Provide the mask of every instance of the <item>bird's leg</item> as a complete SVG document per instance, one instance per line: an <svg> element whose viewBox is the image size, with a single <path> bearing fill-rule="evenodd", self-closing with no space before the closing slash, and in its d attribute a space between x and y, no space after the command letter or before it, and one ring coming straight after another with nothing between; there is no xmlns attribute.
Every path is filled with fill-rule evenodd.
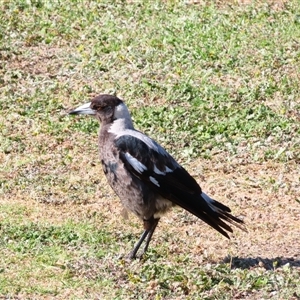
<svg viewBox="0 0 300 300"><path fill-rule="evenodd" d="M148 236L147 234L146 244L143 251L142 255L147 251L148 247L154 232L158 224L159 220L159 217L158 219L154 219L153 217L153 223L151 229L149 231Z"/></svg>
<svg viewBox="0 0 300 300"><path fill-rule="evenodd" d="M151 217L151 218L147 220L143 220L144 229L145 229L139 240L133 249L128 255L128 258L132 259L136 258L136 255L141 245L147 236L146 243L146 244L141 255L142 256L147 250L151 239L159 220L160 219L154 219L154 217Z"/></svg>
<svg viewBox="0 0 300 300"><path fill-rule="evenodd" d="M136 257L136 255L141 245L145 239L149 232L149 230L144 230L144 231L141 236L137 243L134 247L132 251L128 254L128 258L131 259L137 258Z"/></svg>

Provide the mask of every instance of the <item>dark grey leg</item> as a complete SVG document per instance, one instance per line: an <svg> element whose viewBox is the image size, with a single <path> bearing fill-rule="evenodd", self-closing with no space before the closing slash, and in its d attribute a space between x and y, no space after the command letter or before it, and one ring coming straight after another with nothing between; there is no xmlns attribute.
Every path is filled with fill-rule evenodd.
<svg viewBox="0 0 300 300"><path fill-rule="evenodd" d="M155 230L158 224L159 220L160 219L153 219L155 220L155 224L154 222L153 226L149 232L147 236L146 243L146 244L143 251L142 256L145 252L146 253L147 250L152 237Z"/></svg>
<svg viewBox="0 0 300 300"><path fill-rule="evenodd" d="M139 240L135 246L134 247L132 251L128 254L128 258L131 259L137 258L136 257L136 255L141 245L145 239L149 232L148 230L145 230L141 236Z"/></svg>
<svg viewBox="0 0 300 300"><path fill-rule="evenodd" d="M147 251L148 247L154 232L156 228L159 221L159 219L154 219L152 216L152 218L148 220L144 220L144 231L137 243L134 247L132 251L128 254L128 258L131 259L137 258L136 257L136 255L141 245L146 238L146 243L142 253L141 252L141 256Z"/></svg>

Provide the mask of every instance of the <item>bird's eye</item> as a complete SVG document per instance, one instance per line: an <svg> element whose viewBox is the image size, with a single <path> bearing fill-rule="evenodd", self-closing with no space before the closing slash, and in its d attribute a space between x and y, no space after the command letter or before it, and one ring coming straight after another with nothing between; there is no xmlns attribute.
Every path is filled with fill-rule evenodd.
<svg viewBox="0 0 300 300"><path fill-rule="evenodd" d="M101 107L100 106L96 104L92 104L91 106L91 110L92 109L96 111L101 110Z"/></svg>

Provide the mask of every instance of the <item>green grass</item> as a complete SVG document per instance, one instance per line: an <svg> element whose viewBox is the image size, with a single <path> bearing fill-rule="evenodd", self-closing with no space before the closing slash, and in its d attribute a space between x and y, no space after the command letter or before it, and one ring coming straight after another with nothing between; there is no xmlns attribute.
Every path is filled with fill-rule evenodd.
<svg viewBox="0 0 300 300"><path fill-rule="evenodd" d="M24 117L36 116L45 117L65 108L60 99L68 97L74 102L83 101L87 94L102 91L115 91L131 103L138 99L140 104L134 114L137 124L155 133L158 127L168 131L174 140L181 140L180 148L185 147L188 155L208 157L213 149L228 151L232 148L236 149L241 142L274 137L278 144L288 144L284 138L287 134L291 139L290 145L279 155L274 151L265 150L257 159L278 159L285 161L291 157L299 159L298 141L299 104L293 100L299 97L298 86L299 54L297 41L299 37L299 24L297 6L292 3L286 4L286 8L276 12L267 4L235 8L234 14L230 6L219 9L213 6L199 6L170 3L126 4L119 2L113 3L89 4L83 12L80 2L45 5L41 1L31 5L17 1L7 4L2 17L3 33L1 50L3 58L9 57L16 65L6 70L4 76L4 95L18 103L17 111ZM64 120L57 120L57 116L49 117L49 128L55 135L67 126ZM95 127L82 122L78 125L85 131L95 131ZM154 99L162 101L161 108L157 110ZM18 56L29 63L18 64ZM47 53L47 48L53 49L53 55ZM148 106L140 108L146 99ZM2 103L3 110L9 103ZM165 144L172 144L171 137ZM211 149L207 151L207 143Z"/></svg>
<svg viewBox="0 0 300 300"><path fill-rule="evenodd" d="M1 258L0 287L3 295L10 297L19 293L26 295L45 295L59 296L64 289L74 289L74 297L82 296L88 297L89 291L98 296L117 299L142 297L144 299L155 296L158 300L173 295L190 299L197 297L205 299L230 299L236 295L252 295L254 298L257 293L266 298L273 293L281 298L290 297L292 291L299 292L299 271L291 267L289 263L280 262L280 259L274 259L272 264L261 268L248 269L251 264L251 258L246 260L235 258L229 263L223 263L199 265L197 259L183 253L174 256L170 262L165 256L169 253L166 245L159 247L158 251L151 250L144 260L129 264L121 258L116 256L121 243L125 243L128 238L121 236L115 236L106 228L97 229L92 224L95 219L84 224L67 222L59 226L55 225L30 223L2 223L0 230L2 241L0 245L5 256ZM117 242L119 246L107 246Z"/></svg>
<svg viewBox="0 0 300 300"><path fill-rule="evenodd" d="M0 219L0 297L76 299L296 299L300 297L299 266L299 253L288 252L298 248L299 226L300 100L299 82L300 60L300 11L298 1L257 1L243 5L234 1L194 3L186 1L29 1L3 1L0 6ZM217 197L225 197L239 214L245 215L249 228L248 236L237 233L236 240L227 244L211 231L206 234L207 227L177 211L155 236L149 252L144 259L129 263L121 257L129 251L141 230L138 221L121 219L118 214L121 210L118 201L108 188L101 172L97 154L97 122L92 119L66 116L68 110L87 101L97 93L115 93L127 102L137 127L156 139L196 176L203 172L212 178L212 189ZM280 249L271 245L287 238L291 243ZM268 249L261 256L255 246ZM204 166L194 167L199 159Z"/></svg>

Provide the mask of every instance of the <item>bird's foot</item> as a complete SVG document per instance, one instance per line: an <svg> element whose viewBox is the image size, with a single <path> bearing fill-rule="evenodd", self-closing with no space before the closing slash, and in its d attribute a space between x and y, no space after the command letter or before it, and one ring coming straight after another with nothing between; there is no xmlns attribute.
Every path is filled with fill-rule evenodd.
<svg viewBox="0 0 300 300"><path fill-rule="evenodd" d="M127 256L125 257L129 260L140 259L143 257L144 253L144 252L138 255L137 256L137 252L133 250L134 251L129 252Z"/></svg>

